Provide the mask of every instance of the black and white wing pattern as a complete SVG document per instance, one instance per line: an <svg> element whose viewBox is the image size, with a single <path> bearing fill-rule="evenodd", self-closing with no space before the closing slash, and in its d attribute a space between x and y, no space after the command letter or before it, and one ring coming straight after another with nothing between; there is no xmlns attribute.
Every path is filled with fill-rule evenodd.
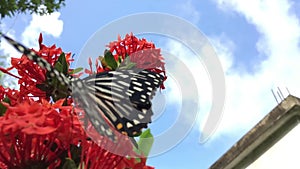
<svg viewBox="0 0 300 169"><path fill-rule="evenodd" d="M157 73L152 72L148 70L122 70L103 72L83 79L73 78L68 78L62 73L53 68L46 60L38 56L32 51L21 44L2 34L1 35L20 52L26 55L30 59L49 72L50 77L57 78L62 85L67 86L68 90L72 93L73 98L78 105L84 110L95 128L101 135L107 136L113 140L115 140L114 129L125 135L130 136L135 136L139 134L143 128L147 128L147 124L151 122L151 117L153 114L151 107L151 101L157 89L163 83L163 76Z"/></svg>
<svg viewBox="0 0 300 169"><path fill-rule="evenodd" d="M147 124L151 122L151 117L153 114L151 107L151 100L155 94L155 92L161 84L163 80L163 76L159 74L146 70L120 70L116 71L105 72L83 79L84 84L87 91L93 99L90 100L96 101L99 108L117 130L123 134L130 136L135 136L139 134L143 128L147 128ZM92 123L98 123L98 119L99 115L89 114Z"/></svg>

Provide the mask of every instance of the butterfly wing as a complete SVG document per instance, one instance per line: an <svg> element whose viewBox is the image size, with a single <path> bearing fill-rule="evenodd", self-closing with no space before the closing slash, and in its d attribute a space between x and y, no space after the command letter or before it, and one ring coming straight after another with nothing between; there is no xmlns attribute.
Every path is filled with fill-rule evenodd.
<svg viewBox="0 0 300 169"><path fill-rule="evenodd" d="M90 93L94 93L95 98L98 106L109 120L115 127L118 131L126 135L130 136L134 136L139 134L143 128L147 128L147 124L151 122L151 117L153 114L151 107L151 100L155 94L155 92L161 84L163 80L163 76L159 74L146 70L119 70L115 71L104 72L93 76L88 77L83 80L87 89L88 89Z"/></svg>

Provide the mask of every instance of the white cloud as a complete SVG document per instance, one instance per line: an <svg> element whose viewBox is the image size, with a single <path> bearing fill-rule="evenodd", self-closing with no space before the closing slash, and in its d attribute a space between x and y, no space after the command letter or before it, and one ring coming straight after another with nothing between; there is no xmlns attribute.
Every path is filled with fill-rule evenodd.
<svg viewBox="0 0 300 169"><path fill-rule="evenodd" d="M11 56L16 57L20 55L19 52L16 51L8 42L3 39L1 39L0 48L0 49L2 52L4 56ZM15 32L13 31L11 31L7 33L7 37L8 36L12 38L15 38ZM1 30L6 29L4 28L5 26L3 23L1 26Z"/></svg>
<svg viewBox="0 0 300 169"><path fill-rule="evenodd" d="M202 60L182 44L178 42L170 40L167 44L163 49L164 49L171 53L174 56L163 56L167 59L173 61L166 61L166 66L168 75L171 75L171 78L174 78L174 81L169 81L169 78L166 82L166 88L169 92L168 102L169 101L173 103L181 104L183 100L191 102L198 102L200 106L199 114L206 115L211 106L212 96L212 92L211 83L209 79L209 75ZM187 124L190 124L196 120L192 115L189 118L189 114L192 114L194 107L190 107L190 109L183 109L179 112L186 114L186 120ZM198 91L196 90L191 90L193 83L197 86ZM199 100L194 100L197 93L199 97ZM200 116L202 122L204 116ZM182 95L184 91L184 97Z"/></svg>
<svg viewBox="0 0 300 169"><path fill-rule="evenodd" d="M183 16L188 18L189 21L195 24L197 24L200 20L200 16L201 16L199 11L195 8L195 6L192 1L193 0L189 0L185 1L177 6L177 7L179 10L179 12L182 12Z"/></svg>
<svg viewBox="0 0 300 169"><path fill-rule="evenodd" d="M38 48L38 43L37 39L38 39L40 33L47 34L45 35L50 35L56 38L60 36L63 30L63 22L60 18L59 20L60 14L59 12L54 12L53 14L40 16L36 14L33 14L28 26L26 26L24 30L21 33L22 38L21 42L25 45L31 48ZM20 56L20 54L4 40L1 43L0 50L2 50L5 55L10 55L8 56L16 57ZM12 38L18 41L20 41L16 36L16 32L20 32L20 30L15 30L9 29L9 30L6 34L7 29L5 23L1 23L1 30L7 35Z"/></svg>
<svg viewBox="0 0 300 169"><path fill-rule="evenodd" d="M299 88L300 84L299 68L300 58L300 51L299 47L300 37L300 28L299 19L290 10L292 3L286 0L255 0L251 1L229 0L216 0L219 7L226 11L235 12L245 17L248 22L254 25L260 34L260 38L256 45L258 52L267 56L267 59L261 63L257 63L257 71L252 74L241 74L238 72L228 71L230 63L226 63L226 82L227 88L226 103L222 121L215 135L226 134L230 135L245 132L251 128L255 124L267 113L276 106L276 102L270 90L275 89L278 85L284 92L287 86L293 95L300 96L300 92ZM225 59L221 58L232 55L230 50L225 50L217 46L222 63ZM235 45L238 49L238 44Z"/></svg>
<svg viewBox="0 0 300 169"><path fill-rule="evenodd" d="M63 22L60 18L59 20L60 14L59 12L55 12L49 15L44 15L42 16L35 14L32 15L32 19L29 24L25 29L22 35L24 45L26 45L32 47L37 47L38 45L37 40L39 36L39 32L40 33L51 35L56 38L60 36L63 30Z"/></svg>
<svg viewBox="0 0 300 169"><path fill-rule="evenodd" d="M233 55L232 53L235 49L235 44L224 34L219 35L221 36L213 36L209 37L209 41L210 41L212 46L214 47L217 54L221 62L223 69L223 70L227 71L224 73L230 73L233 61Z"/></svg>

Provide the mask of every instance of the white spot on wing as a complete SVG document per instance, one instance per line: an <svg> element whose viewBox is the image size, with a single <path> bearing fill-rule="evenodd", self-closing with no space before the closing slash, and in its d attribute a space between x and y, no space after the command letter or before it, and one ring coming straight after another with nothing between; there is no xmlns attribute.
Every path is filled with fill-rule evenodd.
<svg viewBox="0 0 300 169"><path fill-rule="evenodd" d="M38 65L43 68L44 68L44 64L42 62L38 62Z"/></svg>
<svg viewBox="0 0 300 169"><path fill-rule="evenodd" d="M63 81L62 77L58 76L57 78L60 82Z"/></svg>
<svg viewBox="0 0 300 169"><path fill-rule="evenodd" d="M82 82L81 81L77 81L77 87L82 88L83 86Z"/></svg>
<svg viewBox="0 0 300 169"><path fill-rule="evenodd" d="M148 74L149 77L154 79L157 78L153 75L152 74Z"/></svg>
<svg viewBox="0 0 300 169"><path fill-rule="evenodd" d="M129 122L127 122L127 128L130 128L134 126Z"/></svg>
<svg viewBox="0 0 300 169"><path fill-rule="evenodd" d="M102 124L101 127L100 127L102 131L105 131L105 128ZM99 125L99 124L98 123L98 125Z"/></svg>
<svg viewBox="0 0 300 169"><path fill-rule="evenodd" d="M120 80L121 81L118 81L116 82L124 86L129 87L130 85L130 84Z"/></svg>
<svg viewBox="0 0 300 169"><path fill-rule="evenodd" d="M17 47L19 51L24 52L25 50L23 46L17 45Z"/></svg>
<svg viewBox="0 0 300 169"><path fill-rule="evenodd" d="M133 123L136 125L139 124L139 121L135 119L133 119Z"/></svg>
<svg viewBox="0 0 300 169"><path fill-rule="evenodd" d="M139 119L143 119L145 117L143 115L139 114L138 115Z"/></svg>
<svg viewBox="0 0 300 169"><path fill-rule="evenodd" d="M97 122L99 121L94 119L94 124L97 126L101 125L99 124L101 123ZM105 127L101 126L102 127L104 128ZM100 129L103 130L102 128Z"/></svg>
<svg viewBox="0 0 300 169"><path fill-rule="evenodd" d="M112 131L109 129L110 130L106 130L107 135L111 136L112 135Z"/></svg>
<svg viewBox="0 0 300 169"><path fill-rule="evenodd" d="M123 78L128 78L130 76L123 74L119 75Z"/></svg>
<svg viewBox="0 0 300 169"><path fill-rule="evenodd" d="M143 89L135 86L134 85L133 89L139 91L139 92L143 91Z"/></svg>
<svg viewBox="0 0 300 169"><path fill-rule="evenodd" d="M142 111L145 115L147 111L147 109L142 109Z"/></svg>
<svg viewBox="0 0 300 169"><path fill-rule="evenodd" d="M138 86L142 86L142 84L138 82L134 81L132 81L132 83Z"/></svg>
<svg viewBox="0 0 300 169"><path fill-rule="evenodd" d="M50 74L51 77L54 77L55 75L52 71Z"/></svg>

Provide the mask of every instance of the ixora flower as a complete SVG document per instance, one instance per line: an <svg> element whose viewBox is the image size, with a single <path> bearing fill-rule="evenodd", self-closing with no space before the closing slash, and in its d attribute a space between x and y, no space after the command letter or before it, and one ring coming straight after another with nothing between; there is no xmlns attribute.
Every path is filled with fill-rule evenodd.
<svg viewBox="0 0 300 169"><path fill-rule="evenodd" d="M135 148L130 139L125 139L119 140L117 144L108 138L98 135L98 142L94 141L90 138L91 134L97 134L90 122L86 124L90 130L89 136L82 127L82 121L78 119L78 114L85 114L82 110L73 106L73 101L72 96L65 92L59 93L59 91L66 91L66 86L61 85L56 79L50 79L46 70L30 60L24 55L20 58L12 58L11 62L12 66L8 69L0 68L1 71L14 77L18 78L19 90L7 88L0 86L0 130L0 168L18 169L53 168L116 169L152 169L154 168L146 165L146 157L149 153L149 149L144 150ZM160 53L160 50L155 48L154 44L148 42L144 39L140 40L131 34L126 36L122 41L119 36L118 41L108 44L109 52L105 52L105 56L101 60L96 60L95 65L96 69L93 71L92 61L89 59L90 70L85 69L85 73L90 75L96 73L107 71L115 70L119 68L130 68L134 67L151 70L158 73L165 72L163 59ZM83 69L70 69L69 66L72 61L70 53L65 54L62 50L54 45L48 47L42 44L43 39L41 34L39 40L39 51L32 50L39 56L45 59L57 70L67 75L78 77L84 73L77 73ZM112 149L119 149L120 154L115 154L103 148L108 146ZM139 137L144 137L152 138L151 131L147 130ZM149 50L146 55L133 55L145 49ZM18 76L9 72L13 69L17 69ZM138 147L150 147L142 143L138 142Z"/></svg>
<svg viewBox="0 0 300 169"><path fill-rule="evenodd" d="M12 58L11 61L11 67L6 69L0 69L3 71L8 72L13 69L17 70L19 76L14 76L19 79L18 82L20 89L20 97L25 97L29 95L39 98L46 98L49 93L42 91L40 86L43 85L45 86L47 81L47 75L46 70L41 68L38 64L29 60L27 56L22 54L21 58ZM63 53L61 48L58 48L54 45L48 47L43 44L42 45L43 39L42 34L40 34L38 42L39 42L39 48L41 48L37 51L33 49L32 50L39 56L43 58L54 67L58 67L60 63L58 64L59 57L63 54L66 60L68 66L73 61L71 57L71 53L66 53L68 54ZM48 87L48 91L50 90Z"/></svg>
<svg viewBox="0 0 300 169"><path fill-rule="evenodd" d="M44 99L41 104L32 100L28 100L15 106L6 105L7 109L5 115L0 118L0 161L2 165L11 168L58 168L75 165L76 167L76 161L83 168L95 169L102 168L112 169L131 168L139 164L145 166L145 161L137 162L133 162L124 156L116 155L102 148L102 145L97 144L88 138L77 118L73 114L72 106L62 106L65 100L58 100L55 104L51 104ZM107 138L102 137L101 144L108 144L113 148L123 148L123 151L129 151L133 149L130 140L125 140L118 143L122 144L115 144Z"/></svg>
<svg viewBox="0 0 300 169"><path fill-rule="evenodd" d="M126 34L125 38L121 39L120 35L118 36L118 40L110 43L106 46L109 48L105 53L105 57L107 54L108 56L113 55L114 59L116 63L114 67L123 68L121 67L129 68L134 67L142 69L147 69L154 72L159 73L164 73L164 82L167 78L165 72L165 66L164 59L159 48L156 48L154 43L146 41L146 39L139 39L131 33L130 34ZM112 64L109 65L114 65L113 61L108 59L104 57L106 62L108 61ZM161 88L164 89L164 85L162 82ZM126 63L123 66L122 63Z"/></svg>
<svg viewBox="0 0 300 169"><path fill-rule="evenodd" d="M6 105L7 109L4 116L0 117L0 130L1 128L0 137L0 161L9 168L55 168L59 166L61 161L59 158L62 153L66 150L69 144L70 134L66 131L62 130L63 126L62 124L66 125L71 122L71 121L64 117L65 112L59 113L55 110L56 105L61 103L61 101L48 107L48 102L46 101L42 104L32 100L28 100L13 106ZM70 124L68 130L72 130L71 125ZM61 136L65 139L60 139Z"/></svg>

